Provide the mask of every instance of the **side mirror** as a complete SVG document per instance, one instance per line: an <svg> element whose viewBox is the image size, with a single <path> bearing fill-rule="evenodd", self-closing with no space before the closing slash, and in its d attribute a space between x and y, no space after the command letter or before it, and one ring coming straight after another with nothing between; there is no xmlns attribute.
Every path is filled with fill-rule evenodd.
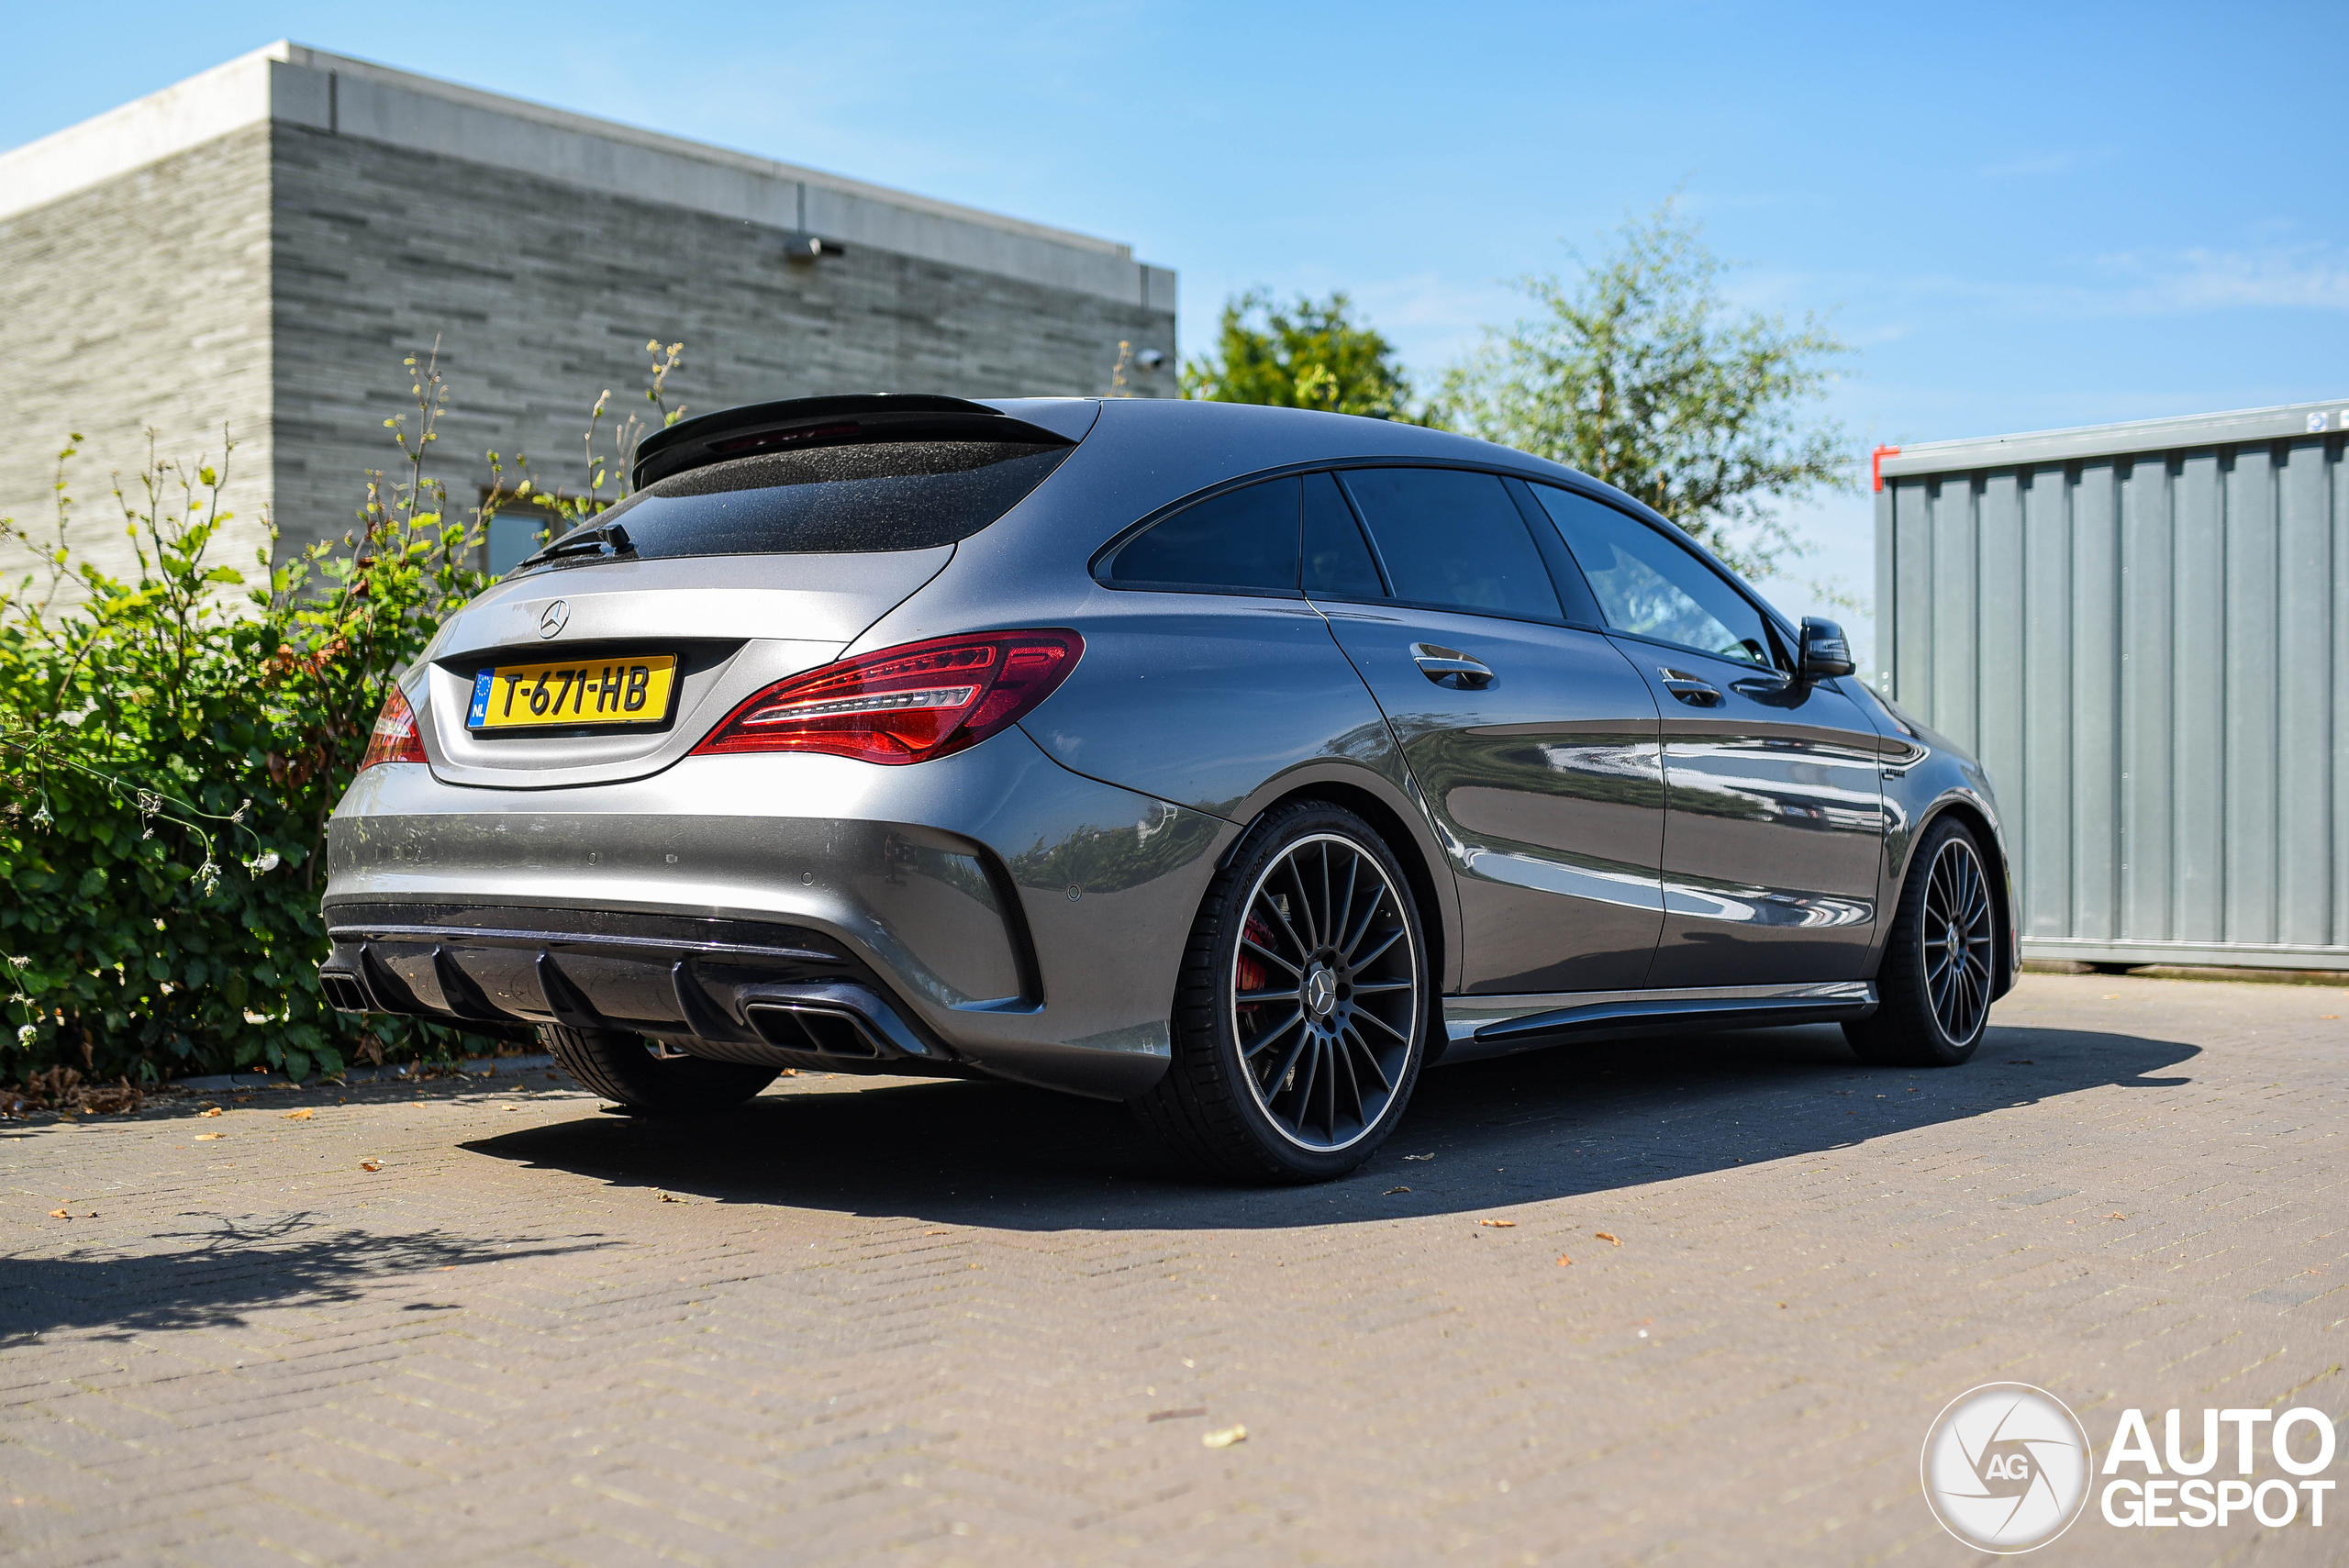
<svg viewBox="0 0 2349 1568"><path fill-rule="evenodd" d="M1853 674L1855 667L1843 629L1838 623L1814 617L1805 617L1801 622L1798 663L1800 676L1809 680Z"/></svg>

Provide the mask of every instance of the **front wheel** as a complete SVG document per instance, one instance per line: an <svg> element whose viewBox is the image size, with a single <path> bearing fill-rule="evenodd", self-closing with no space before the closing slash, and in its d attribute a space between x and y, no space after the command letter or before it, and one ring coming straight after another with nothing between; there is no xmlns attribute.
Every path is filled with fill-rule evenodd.
<svg viewBox="0 0 2349 1568"><path fill-rule="evenodd" d="M583 1086L630 1108L650 1113L705 1112L732 1106L756 1095L777 1076L779 1069L699 1058L658 1048L644 1036L617 1031L589 1031L548 1023L538 1027L538 1035L564 1071Z"/></svg>
<svg viewBox="0 0 2349 1568"><path fill-rule="evenodd" d="M1353 812L1307 801L1280 808L1257 823L1211 886L1193 929L1173 1011L1173 1062L1157 1086L1132 1104L1141 1119L1194 1162L1220 1174L1255 1181L1295 1183L1330 1179L1359 1166L1388 1136L1411 1095L1422 1062L1430 1007L1429 960L1419 914L1398 862L1378 835Z"/></svg>
<svg viewBox="0 0 2349 1568"><path fill-rule="evenodd" d="M1981 850L1964 823L1945 816L1930 827L1914 857L1887 947L1878 983L1879 1009L1866 1019L1843 1025L1846 1039L1862 1060L1880 1065L1954 1066L1973 1056L1986 1030L1995 973L1996 915Z"/></svg>

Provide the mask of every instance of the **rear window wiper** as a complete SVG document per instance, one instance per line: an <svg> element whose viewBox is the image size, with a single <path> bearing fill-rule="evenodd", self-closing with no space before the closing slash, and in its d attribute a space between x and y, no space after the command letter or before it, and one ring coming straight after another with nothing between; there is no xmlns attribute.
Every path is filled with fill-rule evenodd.
<svg viewBox="0 0 2349 1568"><path fill-rule="evenodd" d="M517 564L515 571L583 553L608 551L613 557L633 555L636 551L623 523L613 521L573 532L535 552Z"/></svg>

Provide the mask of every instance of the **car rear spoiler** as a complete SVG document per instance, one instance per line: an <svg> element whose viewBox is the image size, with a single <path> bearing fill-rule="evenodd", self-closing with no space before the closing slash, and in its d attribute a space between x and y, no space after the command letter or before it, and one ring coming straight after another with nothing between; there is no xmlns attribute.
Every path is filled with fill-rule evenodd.
<svg viewBox="0 0 2349 1568"><path fill-rule="evenodd" d="M674 473L755 452L871 439L985 440L1069 446L1071 439L980 403L945 395L920 394L863 394L792 399L727 409L681 421L647 436L637 447L630 475L631 488L640 490Z"/></svg>

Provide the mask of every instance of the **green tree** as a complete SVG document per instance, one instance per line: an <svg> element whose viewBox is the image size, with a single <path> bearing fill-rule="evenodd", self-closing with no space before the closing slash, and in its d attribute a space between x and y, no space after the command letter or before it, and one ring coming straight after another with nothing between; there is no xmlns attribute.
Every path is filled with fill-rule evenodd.
<svg viewBox="0 0 2349 1568"><path fill-rule="evenodd" d="M1843 430L1815 407L1849 349L1812 315L1791 326L1782 317L1732 311L1718 290L1723 265L1669 199L1646 217L1627 222L1612 252L1569 281L1549 273L1519 281L1537 308L1508 328L1489 328L1482 349L1447 373L1437 409L1445 422L1479 437L1564 462L1634 495L1685 528L1738 570L1758 579L1809 548L1788 528L1772 504L1851 484Z"/></svg>
<svg viewBox="0 0 2349 1568"><path fill-rule="evenodd" d="M1378 331L1350 317L1353 304L1344 292L1336 292L1319 303L1301 295L1291 306L1280 306L1264 291L1256 289L1231 300L1223 308L1215 351L1190 361L1182 370L1182 395L1188 398L1308 408L1383 418L1409 418L1410 388L1390 344Z"/></svg>

